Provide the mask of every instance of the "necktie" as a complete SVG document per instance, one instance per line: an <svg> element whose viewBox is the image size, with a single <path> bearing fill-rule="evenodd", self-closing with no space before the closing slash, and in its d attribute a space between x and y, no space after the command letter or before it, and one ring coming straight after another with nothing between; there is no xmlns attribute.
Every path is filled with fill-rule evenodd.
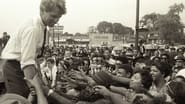
<svg viewBox="0 0 185 104"><path fill-rule="evenodd" d="M46 41L46 36L47 28L45 28L44 31L44 38L43 43L41 49L41 54L37 56L39 57L36 58L41 58L43 56L45 43Z"/></svg>

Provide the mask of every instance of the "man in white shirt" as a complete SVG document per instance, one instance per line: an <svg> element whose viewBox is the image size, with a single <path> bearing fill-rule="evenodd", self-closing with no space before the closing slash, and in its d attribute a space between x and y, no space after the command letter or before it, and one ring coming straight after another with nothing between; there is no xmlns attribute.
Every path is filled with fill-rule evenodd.
<svg viewBox="0 0 185 104"><path fill-rule="evenodd" d="M45 65L46 63L46 66L41 68L41 72L43 77L43 79L47 79L47 84L49 84L49 86L53 88L55 85L56 80L57 68L55 60L53 58L49 58L47 59Z"/></svg>
<svg viewBox="0 0 185 104"><path fill-rule="evenodd" d="M27 79L33 79L34 75L35 75L39 72L37 72L37 67L36 60L40 53L41 57L42 56L46 31L47 26L52 27L59 21L60 17L66 13L65 2L65 0L41 0L40 7L40 16L35 19L33 19L27 22L20 27L17 33L12 36L9 40L5 48L2 53L2 58L6 61L4 65L3 66L3 71L7 93L13 93L18 94L24 97L28 97L29 93L29 88L24 79L24 77Z"/></svg>

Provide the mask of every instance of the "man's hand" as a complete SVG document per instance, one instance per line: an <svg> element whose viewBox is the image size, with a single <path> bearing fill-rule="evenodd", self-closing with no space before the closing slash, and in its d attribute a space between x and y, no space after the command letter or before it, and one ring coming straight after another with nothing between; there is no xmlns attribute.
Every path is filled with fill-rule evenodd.
<svg viewBox="0 0 185 104"><path fill-rule="evenodd" d="M34 79L30 79L24 78L28 85L30 85L36 89L41 88L39 80L40 80L38 76L38 74L37 74L32 78Z"/></svg>
<svg viewBox="0 0 185 104"><path fill-rule="evenodd" d="M36 74L33 79L28 79L24 78L25 82L26 80L27 85L29 85L31 92L30 93L30 97L29 95L28 99L30 102L34 102L35 100L35 95L37 95L37 93L42 92L42 89L40 85L39 80L38 74Z"/></svg>

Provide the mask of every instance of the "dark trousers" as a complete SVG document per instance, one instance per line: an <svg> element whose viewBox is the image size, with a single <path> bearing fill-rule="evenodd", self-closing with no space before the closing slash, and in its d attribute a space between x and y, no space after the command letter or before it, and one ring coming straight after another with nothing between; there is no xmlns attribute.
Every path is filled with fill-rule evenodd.
<svg viewBox="0 0 185 104"><path fill-rule="evenodd" d="M5 93L6 91L5 84L6 83L2 82L0 84L0 95Z"/></svg>
<svg viewBox="0 0 185 104"><path fill-rule="evenodd" d="M8 93L14 93L22 96L26 98L28 97L29 93L30 92L28 87L24 79L24 74L22 70L21 69L20 62L15 60L6 60L3 66L3 73L4 77L5 85L7 92Z"/></svg>

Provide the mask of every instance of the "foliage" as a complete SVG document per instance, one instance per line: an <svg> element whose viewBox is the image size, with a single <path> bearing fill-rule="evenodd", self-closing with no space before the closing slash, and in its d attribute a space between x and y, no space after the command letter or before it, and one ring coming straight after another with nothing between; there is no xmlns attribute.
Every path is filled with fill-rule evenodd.
<svg viewBox="0 0 185 104"><path fill-rule="evenodd" d="M119 34L122 34L124 30L124 28L122 24L120 23L113 23L112 28L113 26L113 33L117 34L115 33Z"/></svg>
<svg viewBox="0 0 185 104"><path fill-rule="evenodd" d="M152 32L155 31L160 34L159 35L161 39L161 40L165 40L166 43L182 43L184 39L183 30L184 26L181 22L180 13L183 12L184 6L182 3L180 4L175 4L169 7L169 9L168 13L163 15L155 13L147 14L144 16L140 22L141 25L149 29L151 33Z"/></svg>
<svg viewBox="0 0 185 104"><path fill-rule="evenodd" d="M150 13L152 14L147 14L143 17L142 18L140 22L141 27L144 27L149 29L150 30L155 30L156 26L156 21L157 23L158 17L161 15L154 13Z"/></svg>
<svg viewBox="0 0 185 104"><path fill-rule="evenodd" d="M178 15L178 17L180 13L183 12L184 6L182 3L180 4L175 4L169 7L170 9L168 12L168 14L173 15Z"/></svg>
<svg viewBox="0 0 185 104"><path fill-rule="evenodd" d="M99 22L97 26L97 31L100 33L109 33L122 35L130 33L134 33L133 32L132 28L128 27L125 26L120 23L112 23L105 21L101 21L103 22Z"/></svg>
<svg viewBox="0 0 185 104"><path fill-rule="evenodd" d="M97 26L97 30L100 32L98 33L112 33L113 29L112 31L112 23L104 21L100 22Z"/></svg>
<svg viewBox="0 0 185 104"><path fill-rule="evenodd" d="M97 32L97 28L94 26L90 26L88 30L88 33L96 33Z"/></svg>
<svg viewBox="0 0 185 104"><path fill-rule="evenodd" d="M182 26L183 25L178 22L180 21L177 21L171 17L167 15L163 15L165 16L161 16L158 21L157 24L158 29L160 37L161 37L161 39L165 40L167 43L172 42L179 42L181 38L182 32L181 34L181 29L183 29Z"/></svg>

